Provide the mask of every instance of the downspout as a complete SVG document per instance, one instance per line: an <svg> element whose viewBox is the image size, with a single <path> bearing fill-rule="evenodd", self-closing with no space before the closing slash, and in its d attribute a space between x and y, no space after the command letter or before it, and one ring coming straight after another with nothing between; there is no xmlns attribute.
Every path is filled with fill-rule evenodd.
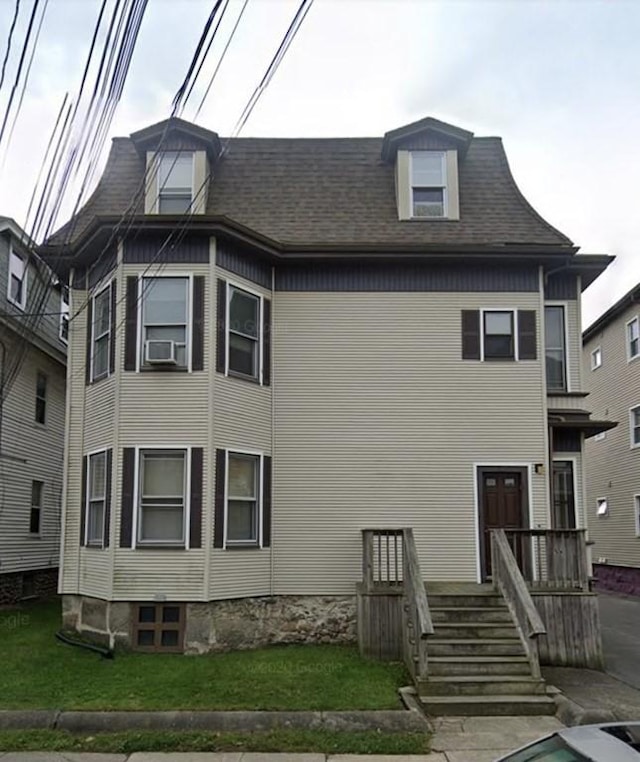
<svg viewBox="0 0 640 762"><path fill-rule="evenodd" d="M275 339L276 331L274 331L276 313L275 284L275 268L272 264L271 273L271 324L269 328L270 334L270 350L272 368L271 377L271 459L272 466L271 481L271 488L272 492L271 501L271 520L272 524L271 531L270 565L270 595L274 597L275 591L275 583L274 576L275 562L274 557L275 553L274 548L275 544L274 519L274 504L273 495L274 495L275 451L275 364L274 360L275 356Z"/></svg>
<svg viewBox="0 0 640 762"><path fill-rule="evenodd" d="M545 299L544 288L547 276L544 271L542 264L539 269L540 326L541 364L540 362L541 374L542 406L544 421L543 425L545 458L547 462L545 468L547 483L545 491L547 501L546 522L549 527L551 522L552 500L552 430L548 423L548 404L546 380L545 327Z"/></svg>

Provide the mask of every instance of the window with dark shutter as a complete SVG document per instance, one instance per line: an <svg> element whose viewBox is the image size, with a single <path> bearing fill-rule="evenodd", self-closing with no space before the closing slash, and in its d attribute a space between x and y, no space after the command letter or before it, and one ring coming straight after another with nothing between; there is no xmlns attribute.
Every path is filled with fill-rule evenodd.
<svg viewBox="0 0 640 762"><path fill-rule="evenodd" d="M103 544L103 548L108 548L110 544L110 531L111 509L112 483L112 449L106 449L105 487L104 529Z"/></svg>
<svg viewBox="0 0 640 762"><path fill-rule="evenodd" d="M271 301L265 298L263 301L263 328L262 332L263 336L263 384L267 386L270 385L271 379Z"/></svg>
<svg viewBox="0 0 640 762"><path fill-rule="evenodd" d="M272 458L266 455L263 459L263 483L262 506L262 547L270 547L271 543L272 504Z"/></svg>
<svg viewBox="0 0 640 762"><path fill-rule="evenodd" d="M226 281L218 279L217 284L217 306L216 329L216 372L225 373L226 369Z"/></svg>
<svg viewBox="0 0 640 762"><path fill-rule="evenodd" d="M190 548L200 548L202 545L202 513L203 491L203 448L194 446L191 450L190 498L190 515L189 544Z"/></svg>
<svg viewBox="0 0 640 762"><path fill-rule="evenodd" d="M135 448L127 447L123 449L122 482L121 512L120 529L120 547L127 548L132 548L133 513L134 509L134 485L135 463Z"/></svg>
<svg viewBox="0 0 640 762"><path fill-rule="evenodd" d="M86 344L86 354L85 358L86 362L85 371L85 384L87 385L91 383L91 375L92 369L91 365L92 351L92 335L93 313L93 300L89 299L87 306Z"/></svg>
<svg viewBox="0 0 640 762"><path fill-rule="evenodd" d="M86 500L87 490L87 479L88 457L84 456L82 459L81 493L80 508L81 506L80 523L80 545L83 546L86 544L86 516L87 504Z"/></svg>
<svg viewBox="0 0 640 762"><path fill-rule="evenodd" d="M136 371L137 342L137 324L138 302L138 280L137 276L128 276L126 282L125 325L124 348L124 370L129 371Z"/></svg>
<svg viewBox="0 0 640 762"><path fill-rule="evenodd" d="M204 276L195 276L193 280L193 297L192 320L192 371L200 371L204 369L204 306L205 290L204 285L205 281Z"/></svg>
<svg viewBox="0 0 640 762"><path fill-rule="evenodd" d="M483 360L516 360L515 349L514 315L513 311L505 310L484 310L483 315Z"/></svg>
<svg viewBox="0 0 640 762"><path fill-rule="evenodd" d="M471 360L480 360L480 312L477 310L462 310L462 359Z"/></svg>
<svg viewBox="0 0 640 762"><path fill-rule="evenodd" d="M535 310L518 310L518 330L519 360L537 360L536 314Z"/></svg>
<svg viewBox="0 0 640 762"><path fill-rule="evenodd" d="M116 339L116 316L117 294L117 286L115 278L111 284L110 326L109 360L109 374L114 373L115 369Z"/></svg>
<svg viewBox="0 0 640 762"><path fill-rule="evenodd" d="M226 468L226 453L224 449L216 449L215 491L214 514L214 548L224 548L224 520L225 498Z"/></svg>

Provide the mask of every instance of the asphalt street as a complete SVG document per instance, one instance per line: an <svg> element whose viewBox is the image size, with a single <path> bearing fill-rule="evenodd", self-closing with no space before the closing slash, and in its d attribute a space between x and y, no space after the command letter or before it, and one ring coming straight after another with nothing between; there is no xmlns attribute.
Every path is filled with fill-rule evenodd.
<svg viewBox="0 0 640 762"><path fill-rule="evenodd" d="M640 598L630 598L609 594L599 593L599 602L602 637L606 671L613 676L640 690Z"/></svg>

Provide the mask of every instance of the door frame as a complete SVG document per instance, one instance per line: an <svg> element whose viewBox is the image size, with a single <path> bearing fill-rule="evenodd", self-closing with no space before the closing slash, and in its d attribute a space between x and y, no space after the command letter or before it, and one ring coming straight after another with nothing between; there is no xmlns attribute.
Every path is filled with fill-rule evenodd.
<svg viewBox="0 0 640 762"><path fill-rule="evenodd" d="M475 535L476 541L476 571L478 584L483 582L482 573L484 558L484 545L482 541L484 530L484 524L482 507L483 503L483 495L482 476L486 471L499 472L520 472L522 479L522 506L523 528L529 528L533 525L532 520L532 512L531 477L532 467L531 463L518 462L514 463L490 463L474 463Z"/></svg>

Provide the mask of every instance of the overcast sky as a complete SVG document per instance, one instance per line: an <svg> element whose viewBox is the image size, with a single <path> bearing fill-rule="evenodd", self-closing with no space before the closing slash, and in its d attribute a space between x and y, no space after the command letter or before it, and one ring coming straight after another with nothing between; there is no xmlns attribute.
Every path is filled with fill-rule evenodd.
<svg viewBox="0 0 640 762"><path fill-rule="evenodd" d="M455 2L451 0L317 0L272 82L243 131L242 136L375 136L430 114L480 135L501 135L518 185L534 207L587 253L613 253L618 259L584 295L584 326L640 280L640 44L640 3L633 0L576 0L545 2L525 0ZM0 159L0 215L10 215L23 224L33 184L64 92L76 92L100 4L98 0L49 0L28 88L8 154ZM166 117L213 3L196 0L150 0L127 83L110 135L124 135ZM229 134L270 60L297 7L299 0L251 0L198 122L222 134ZM242 3L232 0L201 81L205 85ZM0 0L0 51L3 55L14 6L13 0ZM15 40L21 42L33 0L23 0ZM199 100L197 91L182 116L192 119ZM15 47L6 72L11 84L17 59ZM0 92L0 115L5 110L7 83Z"/></svg>

